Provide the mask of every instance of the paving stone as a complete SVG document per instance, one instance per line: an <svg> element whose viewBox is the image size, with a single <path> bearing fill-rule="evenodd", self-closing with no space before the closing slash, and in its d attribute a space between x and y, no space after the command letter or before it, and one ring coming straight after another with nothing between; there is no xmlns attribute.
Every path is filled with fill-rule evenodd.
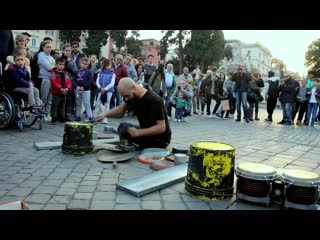
<svg viewBox="0 0 320 240"><path fill-rule="evenodd" d="M96 189L96 186L80 186L77 190L77 192L89 193L93 193ZM98 190L99 192L99 189Z"/></svg>
<svg viewBox="0 0 320 240"><path fill-rule="evenodd" d="M99 180L99 176L85 176L83 180L86 181L94 181Z"/></svg>
<svg viewBox="0 0 320 240"><path fill-rule="evenodd" d="M51 186L41 185L37 187L33 192L34 193L41 193L52 194L52 195L57 191L58 187L54 186Z"/></svg>
<svg viewBox="0 0 320 240"><path fill-rule="evenodd" d="M64 188L77 188L79 185L79 183L73 183L68 182L61 184L61 186L59 187Z"/></svg>
<svg viewBox="0 0 320 240"><path fill-rule="evenodd" d="M144 210L160 210L162 209L161 202L162 201L142 201L141 203L143 211Z"/></svg>
<svg viewBox="0 0 320 240"><path fill-rule="evenodd" d="M67 209L74 210L85 210L89 209L89 200L72 200L68 206L67 205Z"/></svg>
<svg viewBox="0 0 320 240"><path fill-rule="evenodd" d="M39 203L43 204L47 202L50 199L51 195L47 194L33 194L29 196L24 200L28 203Z"/></svg>
<svg viewBox="0 0 320 240"><path fill-rule="evenodd" d="M189 209L185 206L185 204L180 203L176 202L164 202L164 209L167 210L185 210Z"/></svg>
<svg viewBox="0 0 320 240"><path fill-rule="evenodd" d="M101 178L99 182L99 185L111 184L115 184L118 183L119 179L118 181L118 178Z"/></svg>
<svg viewBox="0 0 320 240"><path fill-rule="evenodd" d="M42 209L45 210L66 210L67 205L61 204L48 204Z"/></svg>
<svg viewBox="0 0 320 240"><path fill-rule="evenodd" d="M97 191L102 191L100 192L107 191L114 191L115 193L116 189L116 186L114 185L97 185Z"/></svg>
<svg viewBox="0 0 320 240"><path fill-rule="evenodd" d="M53 196L49 201L48 203L51 204L68 204L72 201L73 197L71 196Z"/></svg>
<svg viewBox="0 0 320 240"><path fill-rule="evenodd" d="M15 188L13 189L6 194L6 195L15 196L23 197L27 196L31 193L33 189L31 188Z"/></svg>
<svg viewBox="0 0 320 240"><path fill-rule="evenodd" d="M85 199L90 200L92 198L93 194L91 193L75 193L74 198L75 199Z"/></svg>
<svg viewBox="0 0 320 240"><path fill-rule="evenodd" d="M140 204L130 203L126 204L118 204L115 206L115 210L141 210Z"/></svg>
<svg viewBox="0 0 320 240"><path fill-rule="evenodd" d="M113 201L105 201L97 200L93 200L91 205L90 210L113 210L115 206L115 202Z"/></svg>
<svg viewBox="0 0 320 240"><path fill-rule="evenodd" d="M115 192L95 192L93 196L93 200L115 200L116 196Z"/></svg>
<svg viewBox="0 0 320 240"><path fill-rule="evenodd" d="M97 181L82 181L80 184L80 186L93 186L97 185Z"/></svg>
<svg viewBox="0 0 320 240"><path fill-rule="evenodd" d="M73 195L76 191L76 189L74 188L59 188L55 194L56 195Z"/></svg>
<svg viewBox="0 0 320 240"><path fill-rule="evenodd" d="M42 184L42 185L53 186L58 186L62 184L63 180L45 180Z"/></svg>

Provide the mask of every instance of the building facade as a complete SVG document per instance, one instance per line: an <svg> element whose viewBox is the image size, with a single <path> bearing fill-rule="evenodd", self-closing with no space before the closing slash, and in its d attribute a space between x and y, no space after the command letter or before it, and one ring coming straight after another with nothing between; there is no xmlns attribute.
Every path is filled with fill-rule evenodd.
<svg viewBox="0 0 320 240"><path fill-rule="evenodd" d="M244 63L246 64L249 71L253 71L255 69L254 68L258 70L264 79L268 77L268 71L270 71L272 67L272 55L269 49L268 49L261 44L257 42L257 43L250 44L241 42L236 42L234 43L228 43L232 46L233 60L235 62Z"/></svg>
<svg viewBox="0 0 320 240"><path fill-rule="evenodd" d="M29 43L29 50L33 53L37 52L39 50L41 41L46 37L50 37L53 41L52 42L52 48L54 49L56 48L61 50L63 48L63 44L60 42L59 37L59 30L12 30L15 39L16 35L23 33L21 32L27 32L31 34L31 39Z"/></svg>

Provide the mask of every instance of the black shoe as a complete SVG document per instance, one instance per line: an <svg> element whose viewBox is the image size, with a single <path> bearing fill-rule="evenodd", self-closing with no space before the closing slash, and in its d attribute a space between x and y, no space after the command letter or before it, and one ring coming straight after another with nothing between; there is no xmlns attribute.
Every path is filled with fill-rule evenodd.
<svg viewBox="0 0 320 240"><path fill-rule="evenodd" d="M255 120L258 121L261 119L257 117L256 118L255 116Z"/></svg>
<svg viewBox="0 0 320 240"><path fill-rule="evenodd" d="M241 119L239 116L238 119L237 117L235 121L239 121L237 122L241 121Z"/></svg>
<svg viewBox="0 0 320 240"><path fill-rule="evenodd" d="M282 124L284 125L291 125L291 121L287 121Z"/></svg>
<svg viewBox="0 0 320 240"><path fill-rule="evenodd" d="M271 118L267 118L266 120L265 118L265 121L269 121L272 122L272 119Z"/></svg>
<svg viewBox="0 0 320 240"><path fill-rule="evenodd" d="M286 122L283 120L277 123L278 124L284 124Z"/></svg>
<svg viewBox="0 0 320 240"><path fill-rule="evenodd" d="M253 119L246 118L245 122L246 121L248 123L251 121L253 121Z"/></svg>

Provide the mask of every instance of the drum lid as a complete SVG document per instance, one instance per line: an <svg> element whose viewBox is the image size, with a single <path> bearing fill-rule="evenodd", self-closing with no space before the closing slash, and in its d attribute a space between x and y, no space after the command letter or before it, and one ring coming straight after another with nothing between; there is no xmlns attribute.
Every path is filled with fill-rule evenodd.
<svg viewBox="0 0 320 240"><path fill-rule="evenodd" d="M284 170L283 174L281 175L285 178L290 179L295 181L306 182L315 182L320 181L319 175L313 172L302 170L296 170L290 169L292 170Z"/></svg>
<svg viewBox="0 0 320 240"><path fill-rule="evenodd" d="M194 148L199 148L209 150L214 150L212 151L219 150L226 151L235 150L235 147L231 145L223 143L216 142L204 141L199 141L191 144L191 146L196 147Z"/></svg>
<svg viewBox="0 0 320 240"><path fill-rule="evenodd" d="M274 175L276 174L276 170L274 167L262 164L248 162L246 163L240 163L237 168L238 170L242 172L246 172L253 175L262 176Z"/></svg>

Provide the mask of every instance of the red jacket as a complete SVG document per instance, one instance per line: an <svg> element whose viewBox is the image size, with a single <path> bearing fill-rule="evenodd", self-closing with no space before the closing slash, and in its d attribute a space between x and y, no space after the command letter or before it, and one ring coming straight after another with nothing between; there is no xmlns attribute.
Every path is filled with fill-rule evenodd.
<svg viewBox="0 0 320 240"><path fill-rule="evenodd" d="M128 72L126 66L124 66L121 62L121 65L119 67L115 68L115 66L113 66L114 72L116 76L115 81L115 86L118 86L119 81L123 78L126 77L128 77Z"/></svg>
<svg viewBox="0 0 320 240"><path fill-rule="evenodd" d="M55 67L54 69L51 70L51 76L50 80L51 84L51 91L52 95L61 95L62 82L60 76L60 75ZM63 71L65 78L65 84L64 88L68 88L70 92L71 87L72 89L72 84L70 76L68 72L67 71Z"/></svg>

